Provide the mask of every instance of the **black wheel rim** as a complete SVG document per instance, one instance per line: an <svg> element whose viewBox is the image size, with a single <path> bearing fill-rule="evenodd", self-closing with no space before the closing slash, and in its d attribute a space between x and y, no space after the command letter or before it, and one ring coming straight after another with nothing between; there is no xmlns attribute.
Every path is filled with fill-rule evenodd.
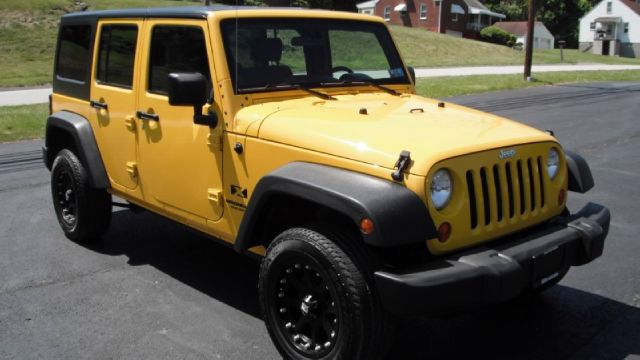
<svg viewBox="0 0 640 360"><path fill-rule="evenodd" d="M328 280L328 274L316 264L306 259L296 259L287 262L281 269L278 275L275 290L272 295L275 299L273 313L280 331L290 344L299 352L308 357L321 357L329 353L333 348L338 338L338 333L340 329L340 310L337 302L336 289L332 282Z"/></svg>
<svg viewBox="0 0 640 360"><path fill-rule="evenodd" d="M76 193L72 177L67 171L62 171L56 176L54 186L55 202L59 216L62 222L69 227L74 227L77 221L77 200Z"/></svg>

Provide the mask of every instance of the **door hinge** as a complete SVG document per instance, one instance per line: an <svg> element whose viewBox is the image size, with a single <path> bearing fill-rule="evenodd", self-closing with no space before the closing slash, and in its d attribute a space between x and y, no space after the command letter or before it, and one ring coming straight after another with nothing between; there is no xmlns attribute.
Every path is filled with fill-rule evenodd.
<svg viewBox="0 0 640 360"><path fill-rule="evenodd" d="M222 151L223 145L223 137L221 134L215 133L210 133L207 137L207 145L208 145L216 150L221 151Z"/></svg>
<svg viewBox="0 0 640 360"><path fill-rule="evenodd" d="M135 131L136 127L135 118L134 116L127 116L125 119L125 124L126 128L130 131Z"/></svg>
<svg viewBox="0 0 640 360"><path fill-rule="evenodd" d="M214 188L211 188L207 189L207 196L208 200L212 202L219 206L222 203L223 199L223 194L221 190L219 189Z"/></svg>
<svg viewBox="0 0 640 360"><path fill-rule="evenodd" d="M126 169L130 176L134 178L138 176L137 163L135 162L127 162L126 165Z"/></svg>

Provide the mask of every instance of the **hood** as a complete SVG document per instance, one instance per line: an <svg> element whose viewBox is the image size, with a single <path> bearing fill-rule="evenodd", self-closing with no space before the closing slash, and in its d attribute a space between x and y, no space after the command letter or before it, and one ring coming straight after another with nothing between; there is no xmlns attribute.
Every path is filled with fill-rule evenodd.
<svg viewBox="0 0 640 360"><path fill-rule="evenodd" d="M413 174L425 176L434 164L444 159L484 150L534 142L555 141L553 137L541 131L507 119L449 103L440 106L438 101L414 95L393 96L385 93L370 93L351 95L338 95L336 100L326 101L311 97L249 106L237 114L235 130L264 139L392 169L403 149L410 151L413 162L408 171Z"/></svg>

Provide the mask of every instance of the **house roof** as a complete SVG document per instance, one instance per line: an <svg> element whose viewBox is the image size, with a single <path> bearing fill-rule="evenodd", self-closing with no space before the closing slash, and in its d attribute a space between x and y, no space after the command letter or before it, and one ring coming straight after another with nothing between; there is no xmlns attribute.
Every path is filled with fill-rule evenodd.
<svg viewBox="0 0 640 360"><path fill-rule="evenodd" d="M464 0L467 5L469 8L469 12L472 14L478 14L487 15L498 18L505 19L506 15L499 13L493 12L490 10L483 4L478 0Z"/></svg>
<svg viewBox="0 0 640 360"><path fill-rule="evenodd" d="M639 4L632 0L619 0L622 2L626 5L637 14L640 15L640 4Z"/></svg>
<svg viewBox="0 0 640 360"><path fill-rule="evenodd" d="M356 8L361 9L374 8L379 1L380 0L370 0L368 1L363 2L356 4Z"/></svg>
<svg viewBox="0 0 640 360"><path fill-rule="evenodd" d="M494 27L495 26L505 31L513 34L517 36L525 36L527 32L527 21L503 21L494 23ZM537 21L534 25L540 25L545 26L542 22Z"/></svg>

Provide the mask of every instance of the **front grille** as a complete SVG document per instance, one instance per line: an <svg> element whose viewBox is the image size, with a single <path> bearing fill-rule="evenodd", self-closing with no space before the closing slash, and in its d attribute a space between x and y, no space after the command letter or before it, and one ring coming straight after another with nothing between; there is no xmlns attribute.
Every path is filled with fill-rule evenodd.
<svg viewBox="0 0 640 360"><path fill-rule="evenodd" d="M545 207L545 181L542 156L503 161L492 165L478 167L466 171L466 180L470 217L470 226L472 230L482 226L488 227L494 224L500 224L520 218L527 218L536 214Z"/></svg>

